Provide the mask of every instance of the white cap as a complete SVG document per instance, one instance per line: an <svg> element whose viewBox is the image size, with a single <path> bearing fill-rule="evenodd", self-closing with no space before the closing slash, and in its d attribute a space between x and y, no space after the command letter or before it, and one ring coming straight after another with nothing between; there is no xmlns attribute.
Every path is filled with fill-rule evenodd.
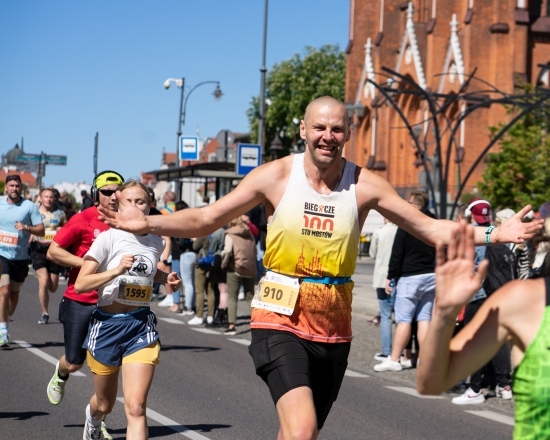
<svg viewBox="0 0 550 440"><path fill-rule="evenodd" d="M507 208L500 211L496 212L495 216L497 220L503 221L507 220L513 216L514 214L515 216L515 211L509 208Z"/></svg>

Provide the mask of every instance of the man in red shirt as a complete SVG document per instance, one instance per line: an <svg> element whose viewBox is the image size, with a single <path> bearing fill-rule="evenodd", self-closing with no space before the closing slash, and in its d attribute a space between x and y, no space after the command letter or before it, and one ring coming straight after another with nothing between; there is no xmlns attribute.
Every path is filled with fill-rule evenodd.
<svg viewBox="0 0 550 440"><path fill-rule="evenodd" d="M65 354L58 361L55 372L47 387L47 392L50 402L55 405L59 404L63 398L65 385L70 373L78 371L83 365L86 358L86 350L81 347L87 335L90 317L96 306L98 298L97 291L75 294L74 285L83 262L83 258L91 246L96 237L102 232L109 229L108 225L98 219L97 205L116 212L119 206L114 192L124 183L123 176L113 171L105 171L98 174L94 179L91 194L95 205L73 216L68 223L58 231L47 253L47 258L57 263L71 268L67 288L59 307L59 320L63 323L64 335ZM106 434L104 429L104 438L110 438Z"/></svg>

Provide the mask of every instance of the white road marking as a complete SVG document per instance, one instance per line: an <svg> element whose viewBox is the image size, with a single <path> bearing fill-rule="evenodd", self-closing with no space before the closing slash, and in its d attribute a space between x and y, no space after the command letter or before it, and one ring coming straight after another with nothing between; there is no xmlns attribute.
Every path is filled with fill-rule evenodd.
<svg viewBox="0 0 550 440"><path fill-rule="evenodd" d="M416 389L411 388L407 387L400 387L386 386L387 389L389 389L407 394L416 397L426 399L442 399L445 397L441 396L434 396L422 395L417 392Z"/></svg>
<svg viewBox="0 0 550 440"><path fill-rule="evenodd" d="M250 340L245 339L233 338L226 338L231 341L245 346L249 346L250 344Z"/></svg>
<svg viewBox="0 0 550 440"><path fill-rule="evenodd" d="M147 417L173 430L190 439L195 440L210 440L210 438L204 436L180 424L175 421L164 416L147 407L146 409ZM124 404L124 400L122 397L118 397L117 400Z"/></svg>
<svg viewBox="0 0 550 440"><path fill-rule="evenodd" d="M181 325L186 324L182 321L174 318L169 318L159 317L157 316L158 319L164 321L168 323L175 324L179 324Z"/></svg>
<svg viewBox="0 0 550 440"><path fill-rule="evenodd" d="M356 377L363 378L370 377L370 376L357 372L347 369L345 373L345 376L352 377Z"/></svg>
<svg viewBox="0 0 550 440"><path fill-rule="evenodd" d="M202 333L206 334L219 335L223 335L220 331L213 330L200 327L192 327L190 326L192 330ZM246 346L250 346L250 340L246 339L236 338L226 338L226 339L239 344ZM185 324L185 322L178 320L174 318L166 318L157 316L158 319L172 324ZM358 372L354 374L359 374Z"/></svg>
<svg viewBox="0 0 550 440"><path fill-rule="evenodd" d="M17 340L15 343L26 349L32 353L49 362L54 366L58 363L58 359L46 353L41 350L34 347L30 344L25 341ZM76 373L70 373L74 376L87 376L78 370Z"/></svg>
<svg viewBox="0 0 550 440"><path fill-rule="evenodd" d="M510 426L514 426L515 422L513 417L506 416L498 413L486 410L475 411L471 410L464 411L477 416L483 417L500 423L506 424Z"/></svg>
<svg viewBox="0 0 550 440"><path fill-rule="evenodd" d="M192 326L192 330L202 333L206 334L221 335L221 333L217 331L204 328L193 328Z"/></svg>

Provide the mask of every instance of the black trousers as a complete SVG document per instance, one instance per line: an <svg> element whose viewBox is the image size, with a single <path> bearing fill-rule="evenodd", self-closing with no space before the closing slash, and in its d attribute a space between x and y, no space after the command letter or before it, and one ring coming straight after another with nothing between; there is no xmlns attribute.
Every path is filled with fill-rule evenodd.
<svg viewBox="0 0 550 440"><path fill-rule="evenodd" d="M479 393L481 388L488 387L493 388L497 385L503 387L511 384L511 353L509 343L505 343L498 351L492 359L483 367L470 376L470 387L474 392ZM464 325L468 324L486 299L481 299L466 305L464 317Z"/></svg>

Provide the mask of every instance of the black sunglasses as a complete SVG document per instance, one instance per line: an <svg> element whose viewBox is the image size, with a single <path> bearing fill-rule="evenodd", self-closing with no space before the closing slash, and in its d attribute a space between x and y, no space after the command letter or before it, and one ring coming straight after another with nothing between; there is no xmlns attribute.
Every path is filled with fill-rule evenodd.
<svg viewBox="0 0 550 440"><path fill-rule="evenodd" d="M99 192L103 195L107 197L111 197L117 190L103 189L99 189Z"/></svg>
<svg viewBox="0 0 550 440"><path fill-rule="evenodd" d="M21 179L19 175L14 174L12 175L7 175L5 181L5 183L7 183L12 180L21 183Z"/></svg>

